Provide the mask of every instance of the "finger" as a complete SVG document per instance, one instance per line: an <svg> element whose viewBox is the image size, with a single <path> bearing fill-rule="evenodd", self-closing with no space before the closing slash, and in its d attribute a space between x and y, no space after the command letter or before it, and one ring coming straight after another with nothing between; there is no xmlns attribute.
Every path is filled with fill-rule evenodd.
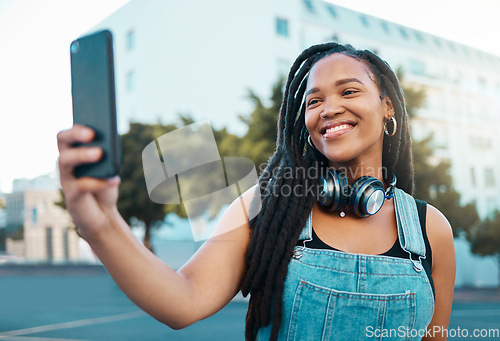
<svg viewBox="0 0 500 341"><path fill-rule="evenodd" d="M83 177L73 180L75 181L62 181L62 187L68 207L77 207L82 203L81 199L85 201L89 199L88 194L95 195L100 197L103 202L110 195L105 193L110 190L118 191L119 179L118 182L115 178L105 179L101 179L89 177ZM112 197L107 199L112 204L115 200L113 194Z"/></svg>
<svg viewBox="0 0 500 341"><path fill-rule="evenodd" d="M75 185L80 192L90 192L94 193L103 191L115 187L119 185L120 181L118 176L111 178L101 179L89 177L83 177L78 179Z"/></svg>
<svg viewBox="0 0 500 341"><path fill-rule="evenodd" d="M74 168L79 165L83 164L94 163L100 160L103 155L103 150L99 147L80 147L76 148L68 148L64 149L60 152L59 161L59 167L62 178L68 175L73 175Z"/></svg>
<svg viewBox="0 0 500 341"><path fill-rule="evenodd" d="M65 130L60 131L57 135L57 139L59 151L72 147L77 142L83 143L87 143L93 140L95 136L95 131L88 127L81 125L74 125L72 128Z"/></svg>

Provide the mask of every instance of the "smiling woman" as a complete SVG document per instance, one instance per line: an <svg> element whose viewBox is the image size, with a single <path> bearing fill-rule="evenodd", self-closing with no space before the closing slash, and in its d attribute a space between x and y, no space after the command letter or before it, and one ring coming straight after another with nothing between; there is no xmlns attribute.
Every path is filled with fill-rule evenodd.
<svg viewBox="0 0 500 341"><path fill-rule="evenodd" d="M77 125L58 134L60 175L67 205L81 236L86 239L121 289L146 312L175 329L182 328L216 313L240 291L250 296L245 335L247 340L360 340L379 335L381 330L404 330L406 340L444 339L443 335L432 335L432 331L447 329L451 308L455 270L453 238L449 224L439 211L423 202L413 198L413 168L408 120L402 91L398 80L389 66L370 51L359 51L348 45L330 43L310 47L298 57L290 71L279 116L277 148L256 185L233 203L224 213L213 234L184 266L176 272L150 253L132 234L116 207L119 179L75 178L73 171L78 164L98 161L102 154L100 150L74 146L76 142L85 143L94 137L93 130ZM242 223L239 219L242 204L255 218Z"/></svg>
<svg viewBox="0 0 500 341"><path fill-rule="evenodd" d="M310 47L300 55L290 71L280 116L278 145L277 150L260 180L261 188L282 187L305 188L319 180L321 185L315 188L312 195L305 191L287 198L263 192L262 210L256 220L250 222L253 232L247 254L249 266L241 291L252 294L247 319L247 339L270 339L367 339L367 328L396 328L423 330L436 326L446 327L450 316L455 270L454 250L451 230L445 218L435 209L411 197L413 190L413 171L410 134L403 94L398 79L387 63L369 51L354 50L351 46L332 43ZM305 176L286 179L286 168L316 168L319 179ZM407 339L420 339L423 334L419 332L416 337Z"/></svg>

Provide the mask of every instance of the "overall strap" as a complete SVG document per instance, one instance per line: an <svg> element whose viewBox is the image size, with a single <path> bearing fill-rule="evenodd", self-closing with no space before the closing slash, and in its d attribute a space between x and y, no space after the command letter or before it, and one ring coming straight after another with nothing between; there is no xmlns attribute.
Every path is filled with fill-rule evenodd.
<svg viewBox="0 0 500 341"><path fill-rule="evenodd" d="M402 190L397 188L395 188L394 202L395 206L399 240L402 249L409 253L411 258L411 253L418 255L420 264L414 262L414 264L417 268L421 268L421 259L425 259L426 251L425 245L420 225L416 204L414 198Z"/></svg>
<svg viewBox="0 0 500 341"><path fill-rule="evenodd" d="M305 225L298 239L299 240L307 241L312 240L312 209L305 224Z"/></svg>

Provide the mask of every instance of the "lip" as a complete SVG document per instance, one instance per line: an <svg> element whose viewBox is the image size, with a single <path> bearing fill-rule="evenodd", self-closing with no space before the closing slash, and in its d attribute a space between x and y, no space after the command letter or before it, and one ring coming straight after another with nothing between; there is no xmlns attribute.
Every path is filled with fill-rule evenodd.
<svg viewBox="0 0 500 341"><path fill-rule="evenodd" d="M319 131L323 138L328 139L335 138L351 131L357 126L357 122L350 120L340 120L336 121L331 121L324 123L321 127ZM338 130L327 132L327 130L334 129L336 128Z"/></svg>

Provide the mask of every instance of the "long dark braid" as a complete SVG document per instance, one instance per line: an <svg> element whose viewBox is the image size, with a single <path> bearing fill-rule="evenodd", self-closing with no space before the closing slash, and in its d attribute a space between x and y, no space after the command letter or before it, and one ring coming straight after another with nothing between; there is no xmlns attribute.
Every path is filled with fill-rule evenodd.
<svg viewBox="0 0 500 341"><path fill-rule="evenodd" d="M398 128L393 137L384 136L383 159L383 167L394 170L398 177L398 187L412 195L413 189L413 169L408 121L402 89L396 76L387 63L369 51L356 50L349 45L341 45L334 42L313 46L302 52L291 67L286 85L278 123L278 134L276 151L259 179L259 190L250 206L253 211L260 207L259 214L248 223L253 231L247 254L248 270L241 289L244 296L251 294L247 316L245 336L247 340L254 340L258 329L272 322L271 340L277 340L282 314L282 296L289 262L295 245L316 200L317 182L327 167L329 161L316 150L308 147L306 142L308 134L305 124L303 98L310 69L319 60L334 53L341 53L359 60L365 64L372 74L381 94L381 100L387 95L393 104Z"/></svg>

